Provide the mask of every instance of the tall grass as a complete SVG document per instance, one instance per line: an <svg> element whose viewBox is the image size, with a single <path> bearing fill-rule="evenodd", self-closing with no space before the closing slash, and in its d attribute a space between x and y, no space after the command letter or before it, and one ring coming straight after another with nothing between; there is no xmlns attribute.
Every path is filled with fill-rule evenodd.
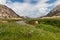
<svg viewBox="0 0 60 40"><path fill-rule="evenodd" d="M40 23L41 23L49 25L51 25L55 26L60 27L60 19L55 19L57 18L53 19L55 18L51 19L42 19L38 20L40 25Z"/></svg>
<svg viewBox="0 0 60 40"><path fill-rule="evenodd" d="M60 40L60 29L58 27L56 28L52 26L43 24L40 24L36 26L30 26L22 25L14 23L0 23L0 40Z"/></svg>
<svg viewBox="0 0 60 40"><path fill-rule="evenodd" d="M7 19L5 20L9 22L4 23L0 23L0 40L60 40L60 19L41 19L37 20L39 23L38 25L34 26L21 25L14 22L18 20L11 19L13 20L9 19ZM28 19L24 21L29 24L30 24L35 21L36 21L36 20ZM3 20L4 20L4 19L3 18Z"/></svg>

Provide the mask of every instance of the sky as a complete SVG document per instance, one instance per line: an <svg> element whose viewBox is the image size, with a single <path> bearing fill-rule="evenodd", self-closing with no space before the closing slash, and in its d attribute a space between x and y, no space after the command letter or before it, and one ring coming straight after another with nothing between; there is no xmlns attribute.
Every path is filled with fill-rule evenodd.
<svg viewBox="0 0 60 40"><path fill-rule="evenodd" d="M46 15L54 8L58 5L60 5L60 0L0 0L0 4L6 5L7 6L13 10L20 16L27 16L32 18L33 16L33 18L40 17Z"/></svg>

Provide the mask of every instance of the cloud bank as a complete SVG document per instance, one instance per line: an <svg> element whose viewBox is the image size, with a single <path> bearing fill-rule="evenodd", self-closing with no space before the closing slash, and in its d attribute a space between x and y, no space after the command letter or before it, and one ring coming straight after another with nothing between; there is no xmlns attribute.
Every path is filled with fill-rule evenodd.
<svg viewBox="0 0 60 40"><path fill-rule="evenodd" d="M32 0L34 1L30 0L24 0L23 4L22 2L16 2L18 1L13 2L10 0L0 0L0 4L3 4L9 7L15 11L18 15L23 16L34 17L32 18L40 17L45 15L57 5L59 5L60 4L60 0L56 0L52 3L47 3L45 2L50 2L48 1L52 2L52 0L51 1L49 0Z"/></svg>

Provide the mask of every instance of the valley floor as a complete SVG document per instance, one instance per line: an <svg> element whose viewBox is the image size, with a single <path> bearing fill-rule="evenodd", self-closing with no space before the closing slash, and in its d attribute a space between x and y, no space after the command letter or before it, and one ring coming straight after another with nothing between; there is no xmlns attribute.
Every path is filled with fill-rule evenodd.
<svg viewBox="0 0 60 40"><path fill-rule="evenodd" d="M32 26L22 25L14 23L0 23L0 40L60 40L60 28L58 27L56 27L52 25L43 24L41 23L36 26Z"/></svg>

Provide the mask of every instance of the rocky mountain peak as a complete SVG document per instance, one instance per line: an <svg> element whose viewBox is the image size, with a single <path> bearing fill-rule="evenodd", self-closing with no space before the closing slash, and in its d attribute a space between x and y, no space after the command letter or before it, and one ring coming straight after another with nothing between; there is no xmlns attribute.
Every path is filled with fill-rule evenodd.
<svg viewBox="0 0 60 40"><path fill-rule="evenodd" d="M0 3L0 18L19 18L20 16L16 14L13 10L4 5L1 5Z"/></svg>
<svg viewBox="0 0 60 40"><path fill-rule="evenodd" d="M60 5L57 5L54 9L49 12L46 16L60 16Z"/></svg>

